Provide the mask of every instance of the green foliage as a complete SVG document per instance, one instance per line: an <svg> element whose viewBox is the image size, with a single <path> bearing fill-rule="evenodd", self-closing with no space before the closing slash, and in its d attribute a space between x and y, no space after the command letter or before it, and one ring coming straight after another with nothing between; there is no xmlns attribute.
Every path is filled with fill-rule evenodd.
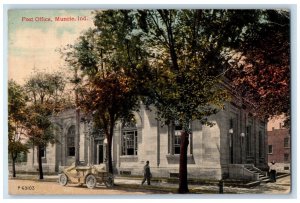
<svg viewBox="0 0 300 203"><path fill-rule="evenodd" d="M37 72L35 75L30 78L29 79L25 85L25 88L28 95L29 100L32 104L36 105L42 104L48 109L49 113L55 112L60 110L60 106L62 105L58 103L63 99L64 90L65 86L65 81L62 73L58 72L52 73L47 73Z"/></svg>
<svg viewBox="0 0 300 203"><path fill-rule="evenodd" d="M49 142L54 143L55 139L53 132L51 121L51 116L55 113L59 112L62 108L62 96L64 91L65 83L63 76L59 73L55 73L51 74L38 72L36 75L31 76L25 85L25 89L27 93L29 100L27 107L26 127L27 131L27 135L32 143L37 146L39 145L46 146Z"/></svg>
<svg viewBox="0 0 300 203"><path fill-rule="evenodd" d="M26 117L25 109L26 105L26 99L27 101L26 95L23 88L16 83L12 80L10 80L8 84L8 151L10 154L12 159L16 159L18 154L22 152L27 152L27 148L25 144L21 142L22 140L22 135L24 135L25 129L24 122L23 122Z"/></svg>
<svg viewBox="0 0 300 203"><path fill-rule="evenodd" d="M154 104L158 111L158 117L167 121L178 120L184 127L187 132L190 121L197 119L203 123L210 124L207 119L211 114L215 114L223 105L227 98L226 92L220 83L224 69L224 57L222 54L225 49L223 45L227 43L221 41L222 35L214 32L211 28L211 24L216 23L217 15L215 12L214 19L210 10L140 10L136 16L140 22L139 26L145 49L148 53L149 67L154 75L153 79L148 80L150 97L146 97L146 104ZM221 15L221 11L217 11Z"/></svg>
<svg viewBox="0 0 300 203"><path fill-rule="evenodd" d="M136 84L134 84L131 72L142 62L141 55L136 53L141 53L141 49L132 42L139 40L135 38L129 39L126 38L128 31L133 27L130 25L132 18L128 15L128 11L114 12L109 10L107 11L100 11L95 14L95 22L96 28L88 31L80 37L78 43L66 52L67 60L73 64L74 68L81 71L80 76L77 81L81 81L78 87L82 107L89 112L93 112L97 118L99 115L106 116L97 120L97 127L109 129L110 121L116 121L123 117L126 117L132 110L137 109L138 99L135 93L136 89ZM105 120L106 126L103 125Z"/></svg>
<svg viewBox="0 0 300 203"><path fill-rule="evenodd" d="M18 121L23 119L24 117L24 111L26 104L26 102L27 98L23 88L17 84L17 83L12 80L10 80L8 84L8 109L9 117L13 118Z"/></svg>

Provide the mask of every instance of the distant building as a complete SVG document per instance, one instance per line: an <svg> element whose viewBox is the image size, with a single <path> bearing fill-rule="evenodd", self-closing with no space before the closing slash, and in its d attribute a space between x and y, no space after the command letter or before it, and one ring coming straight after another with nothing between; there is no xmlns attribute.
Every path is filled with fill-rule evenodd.
<svg viewBox="0 0 300 203"><path fill-rule="evenodd" d="M268 163L272 162L270 161L275 161L277 166L277 171L282 172L290 172L291 154L291 141L290 130L286 128L283 127L283 118L280 118L276 120L271 120L268 124L268 133L267 131L268 139Z"/></svg>

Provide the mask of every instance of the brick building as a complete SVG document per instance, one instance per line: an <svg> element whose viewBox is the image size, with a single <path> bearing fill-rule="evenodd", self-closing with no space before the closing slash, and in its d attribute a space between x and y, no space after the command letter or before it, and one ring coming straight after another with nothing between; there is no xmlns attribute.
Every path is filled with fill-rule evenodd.
<svg viewBox="0 0 300 203"><path fill-rule="evenodd" d="M272 162L270 161L275 161L277 166L277 171L284 172L290 172L291 152L291 141L290 130L283 127L283 118L280 118L276 120L271 120L268 124L268 130L267 134L268 140L268 163Z"/></svg>

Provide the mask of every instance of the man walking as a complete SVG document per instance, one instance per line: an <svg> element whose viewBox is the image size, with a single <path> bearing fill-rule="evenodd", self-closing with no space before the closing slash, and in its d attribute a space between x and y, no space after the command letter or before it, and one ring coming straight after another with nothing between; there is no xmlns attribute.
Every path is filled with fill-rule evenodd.
<svg viewBox="0 0 300 203"><path fill-rule="evenodd" d="M150 171L149 161L146 161L146 165L144 167L144 176L143 180L141 184L142 184L142 186L147 179L147 184L150 185L150 180L152 176L151 172Z"/></svg>

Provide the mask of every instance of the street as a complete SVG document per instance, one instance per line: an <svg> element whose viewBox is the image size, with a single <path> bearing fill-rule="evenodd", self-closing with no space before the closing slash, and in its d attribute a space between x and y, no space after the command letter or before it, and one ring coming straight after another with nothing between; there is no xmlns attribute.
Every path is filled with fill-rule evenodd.
<svg viewBox="0 0 300 203"><path fill-rule="evenodd" d="M69 184L66 186L60 186L57 182L53 182L33 180L27 180L9 179L9 194L14 195L29 194L64 195L71 195L75 194L80 195L131 195L156 194L162 194L175 193L177 187L178 189L178 184L162 183L153 182L150 188L146 185L140 186L140 180L133 180L117 178L115 182L117 186L109 189L104 186L99 184L95 189L89 189L85 186L79 186L75 184ZM290 175L282 178L278 179L276 183L263 183L258 186L250 188L232 187L224 186L224 194L289 194L291 188L290 183ZM214 185L189 185L189 187L191 194L218 194L218 186ZM171 187L174 190L170 190Z"/></svg>
<svg viewBox="0 0 300 203"><path fill-rule="evenodd" d="M136 195L149 194L153 194L153 192L145 190L137 191L123 188L121 189L111 188L113 189L107 189L104 185L100 185L93 189L86 188L88 187L69 184L66 186L62 186L56 182L50 182L30 180L9 180L9 194L12 195L55 195L101 195Z"/></svg>

